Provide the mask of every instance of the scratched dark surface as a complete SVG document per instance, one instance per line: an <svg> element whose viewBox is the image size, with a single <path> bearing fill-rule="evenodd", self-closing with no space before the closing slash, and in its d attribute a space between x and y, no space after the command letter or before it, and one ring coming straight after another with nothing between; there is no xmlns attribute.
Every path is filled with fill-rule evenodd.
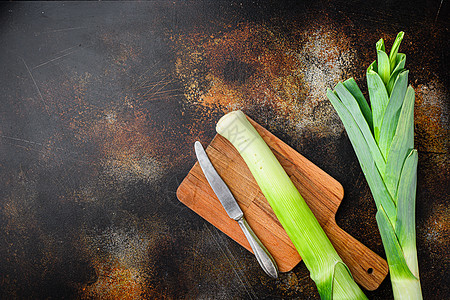
<svg viewBox="0 0 450 300"><path fill-rule="evenodd" d="M406 35L400 51L406 54L411 83L416 91L415 122L416 147L419 151L417 207L417 242L422 287L425 299L444 299L449 298L449 130L449 1L378 1L349 1L215 1L87 2L1 3L0 20L0 266L0 299L82 298L94 299L318 299L317 291L303 263L276 280L267 278L251 254L181 204L174 195L177 187L194 163L193 142L198 139L206 145L214 135L214 124L225 112L239 108L284 140L343 184L346 195L337 216L338 224L383 257L384 253L375 222L375 208L365 180L342 125L325 96L326 88L353 75L365 92L365 69L375 58L374 43L383 36L389 48L397 32L403 29ZM370 299L393 299L388 277L377 291L366 292Z"/></svg>

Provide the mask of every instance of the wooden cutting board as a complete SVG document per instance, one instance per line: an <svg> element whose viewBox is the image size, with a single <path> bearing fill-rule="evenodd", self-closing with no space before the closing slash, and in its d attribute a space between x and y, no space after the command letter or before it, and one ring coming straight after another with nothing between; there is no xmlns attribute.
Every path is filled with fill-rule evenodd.
<svg viewBox="0 0 450 300"><path fill-rule="evenodd" d="M368 290L374 290L379 286L388 273L388 267L386 261L365 246L340 228L336 223L335 216L344 194L342 185L329 175L261 126L249 118L250 121L274 153L309 206L339 254L351 271L353 276L358 283ZM301 258L284 230L237 150L222 136L216 135L206 149L208 155L216 170L228 186L238 202L248 222L256 234L275 259L281 272L289 271L300 262ZM234 240L250 251L253 251L236 221L230 219L206 179L197 161L177 190L178 199L191 209Z"/></svg>

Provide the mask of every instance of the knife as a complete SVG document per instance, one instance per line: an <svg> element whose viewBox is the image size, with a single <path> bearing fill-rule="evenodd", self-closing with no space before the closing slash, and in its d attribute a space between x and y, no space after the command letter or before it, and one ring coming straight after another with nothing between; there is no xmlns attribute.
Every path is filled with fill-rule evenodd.
<svg viewBox="0 0 450 300"><path fill-rule="evenodd" d="M262 268L271 278L278 278L278 268L273 258L253 231L245 219L242 211L228 187L213 166L200 142L196 141L194 145L197 158L207 180L226 211L229 217L237 221L240 227L244 233L255 255L257 260Z"/></svg>

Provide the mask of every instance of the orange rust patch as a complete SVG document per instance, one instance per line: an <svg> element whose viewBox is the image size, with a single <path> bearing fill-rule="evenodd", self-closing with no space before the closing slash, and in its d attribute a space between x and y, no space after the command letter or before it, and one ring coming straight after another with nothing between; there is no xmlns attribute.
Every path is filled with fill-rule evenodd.
<svg viewBox="0 0 450 300"><path fill-rule="evenodd" d="M86 286L82 288L81 298L84 299L131 299L141 299L145 289L144 288L143 279L138 270L124 266L117 262L113 262L111 263L99 263L96 267L98 278L94 284Z"/></svg>
<svg viewBox="0 0 450 300"><path fill-rule="evenodd" d="M199 105L209 109L219 109L224 113L237 109L251 109L255 107L265 107L279 117L288 120L288 128L283 129L291 131L292 136L308 131L324 136L339 134L343 129L335 113L325 96L326 88L331 86L342 80L346 70L351 67L353 55L350 50L349 41L342 33L336 32L330 24L318 28L312 26L295 33L299 38L295 44L281 34L264 26L251 23L245 23L233 30L209 36L196 34L174 38L179 49L175 67L179 77L184 83L185 96L188 103Z"/></svg>
<svg viewBox="0 0 450 300"><path fill-rule="evenodd" d="M80 238L85 245L85 250L90 253L92 263L97 275L97 280L92 284L86 284L79 288L83 299L143 299L147 292L146 281L149 273L145 266L148 257L148 248L152 243L150 237L145 233L132 226L125 228L112 227L97 233L84 233Z"/></svg>

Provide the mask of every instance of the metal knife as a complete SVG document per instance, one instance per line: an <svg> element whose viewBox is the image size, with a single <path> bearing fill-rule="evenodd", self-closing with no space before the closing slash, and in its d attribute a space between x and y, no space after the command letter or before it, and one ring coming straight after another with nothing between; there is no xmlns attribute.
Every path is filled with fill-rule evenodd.
<svg viewBox="0 0 450 300"><path fill-rule="evenodd" d="M255 234L245 219L242 211L228 187L214 168L200 142L196 141L194 145L197 158L205 176L230 218L231 218L237 221L245 235L261 267L271 278L278 278L278 268L274 259Z"/></svg>

